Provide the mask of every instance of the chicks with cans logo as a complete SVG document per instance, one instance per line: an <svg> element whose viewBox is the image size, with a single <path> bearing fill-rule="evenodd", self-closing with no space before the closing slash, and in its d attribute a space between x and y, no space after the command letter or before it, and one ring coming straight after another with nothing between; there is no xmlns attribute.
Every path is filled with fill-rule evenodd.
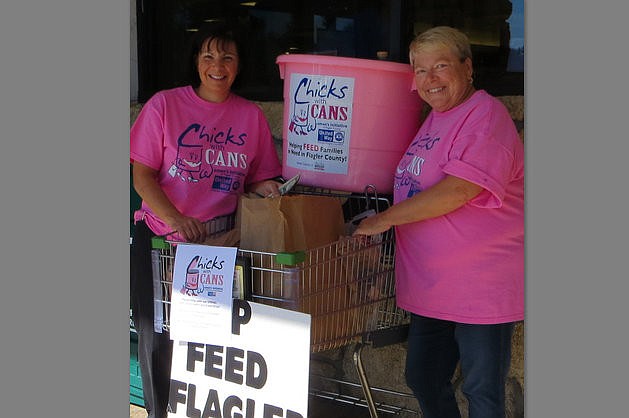
<svg viewBox="0 0 629 418"><path fill-rule="evenodd" d="M211 337L222 331L223 324L231 314L232 295L235 262L237 251L237 247L222 247L197 244L179 243L174 258L171 302L170 307L170 333L171 339L176 340L206 342L211 342Z"/></svg>
<svg viewBox="0 0 629 418"><path fill-rule="evenodd" d="M248 136L246 132L238 132L230 126L224 128L210 127L196 123L192 123L184 129L177 139L177 154L168 171L170 176L179 178L182 182L197 183L201 181L209 181L214 191L228 192L238 189L249 165L248 156L244 148Z"/></svg>
<svg viewBox="0 0 629 418"><path fill-rule="evenodd" d="M420 149L431 150L434 146L440 139L440 137L432 136L428 134L428 135L424 137L420 137L412 146L416 145Z"/></svg>
<svg viewBox="0 0 629 418"><path fill-rule="evenodd" d="M316 119L310 117L310 109L312 98L300 90L302 86L309 82L308 78L304 78L298 82L298 86L293 95L292 108L292 112L288 129L291 132L296 135L306 135L316 129Z"/></svg>
<svg viewBox="0 0 629 418"><path fill-rule="evenodd" d="M222 291L225 282L225 278L221 271L224 266L224 260L217 257L211 258L205 257L198 255L194 255L187 266L185 279L183 285L180 290L181 293L190 296L197 296L206 292L208 296L215 296L217 291Z"/></svg>
<svg viewBox="0 0 629 418"><path fill-rule="evenodd" d="M291 81L292 105L288 130L295 135L306 135L316 130L318 123L324 122L328 123L338 121L347 122L350 116L351 93L353 88L353 80L341 77L293 74Z"/></svg>
<svg viewBox="0 0 629 418"><path fill-rule="evenodd" d="M286 153L285 166L297 168L301 171L312 171L333 174L347 174L348 170L354 87L354 78L331 75L317 75L292 73L290 79L287 108L289 121L286 136Z"/></svg>

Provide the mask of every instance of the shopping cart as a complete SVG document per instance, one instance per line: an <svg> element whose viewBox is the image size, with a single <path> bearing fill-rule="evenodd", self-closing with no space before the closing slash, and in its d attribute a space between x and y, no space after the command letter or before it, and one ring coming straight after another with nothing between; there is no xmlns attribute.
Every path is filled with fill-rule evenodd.
<svg viewBox="0 0 629 418"><path fill-rule="evenodd" d="M345 402L351 402L368 408L372 417L377 417L378 411L398 412L404 409L385 405L376 405L371 392L380 388L370 388L361 357L362 350L366 345L379 346L396 343L405 340L409 319L408 313L398 308L395 302L394 251L394 238L392 229L384 233L369 237L345 237L328 245L296 253L279 253L238 249L236 265L244 275L245 299L255 302L311 314L311 354L354 344L353 359L365 400L334 394L327 391L311 391L313 395ZM153 241L152 257L156 299L156 325L168 331L169 327L172 281L176 244L163 237L155 237ZM363 194L350 194L303 188L294 193L324 195L340 199L348 228L352 228L363 216L383 210L390 206L390 199L378 196L369 186ZM208 223L210 235L217 236L233 229L235 225L235 214L214 219ZM352 383L336 380L338 384L352 385ZM403 396L411 395L392 391L386 391Z"/></svg>

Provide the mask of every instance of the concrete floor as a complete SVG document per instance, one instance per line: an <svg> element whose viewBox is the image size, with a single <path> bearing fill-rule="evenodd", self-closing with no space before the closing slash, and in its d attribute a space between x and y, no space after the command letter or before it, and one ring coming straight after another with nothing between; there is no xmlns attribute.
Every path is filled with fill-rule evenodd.
<svg viewBox="0 0 629 418"><path fill-rule="evenodd" d="M130 405L130 418L145 418L147 415L145 410L141 407L131 404Z"/></svg>

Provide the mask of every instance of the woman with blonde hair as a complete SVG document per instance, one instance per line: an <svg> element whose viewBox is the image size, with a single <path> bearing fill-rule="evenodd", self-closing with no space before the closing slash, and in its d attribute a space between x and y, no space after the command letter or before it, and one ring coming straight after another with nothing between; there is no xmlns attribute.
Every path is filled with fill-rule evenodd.
<svg viewBox="0 0 629 418"><path fill-rule="evenodd" d="M505 416L505 382L511 359L511 340L514 324L524 319L524 150L514 124L504 105L486 92L474 89L471 46L465 34L452 27L434 27L417 36L409 45L409 58L414 71L418 94L432 109L401 159L394 177L394 204L388 209L362 221L354 235L373 235L394 227L396 239L396 289L398 306L411 312L405 380L416 396L425 418L457 418L461 417L451 381L459 361L463 378L462 390L468 401L470 418L501 418Z"/></svg>

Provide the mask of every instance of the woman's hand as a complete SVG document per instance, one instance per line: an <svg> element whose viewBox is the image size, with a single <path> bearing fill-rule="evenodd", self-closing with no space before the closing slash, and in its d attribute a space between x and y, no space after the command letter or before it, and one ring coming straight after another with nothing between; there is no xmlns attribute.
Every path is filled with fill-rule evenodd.
<svg viewBox="0 0 629 418"><path fill-rule="evenodd" d="M370 216L363 219L352 234L352 236L365 235L374 235L385 232L390 229L392 225L384 222L382 214L375 214L377 215Z"/></svg>
<svg viewBox="0 0 629 418"><path fill-rule="evenodd" d="M359 224L353 235L373 235L386 231L391 227L433 218L447 214L461 207L475 197L483 190L481 186L454 176L449 175L431 187L426 189L410 198L395 204L384 211L374 216L366 218Z"/></svg>
<svg viewBox="0 0 629 418"><path fill-rule="evenodd" d="M201 243L206 240L208 234L207 225L194 218L181 215L164 220L170 226L172 231L176 231L186 242L197 243Z"/></svg>
<svg viewBox="0 0 629 418"><path fill-rule="evenodd" d="M171 231L175 231L185 240L189 242L199 243L205 240L207 236L207 228L202 222L196 219L182 215L170 201L161 188L157 180L157 170L153 169L138 162L134 162L133 171L133 184L139 196L143 199L159 218L169 225Z"/></svg>
<svg viewBox="0 0 629 418"><path fill-rule="evenodd" d="M279 189L280 183L274 180L264 180L264 181L253 183L248 187L248 191L255 193L263 197L279 197L280 195Z"/></svg>

